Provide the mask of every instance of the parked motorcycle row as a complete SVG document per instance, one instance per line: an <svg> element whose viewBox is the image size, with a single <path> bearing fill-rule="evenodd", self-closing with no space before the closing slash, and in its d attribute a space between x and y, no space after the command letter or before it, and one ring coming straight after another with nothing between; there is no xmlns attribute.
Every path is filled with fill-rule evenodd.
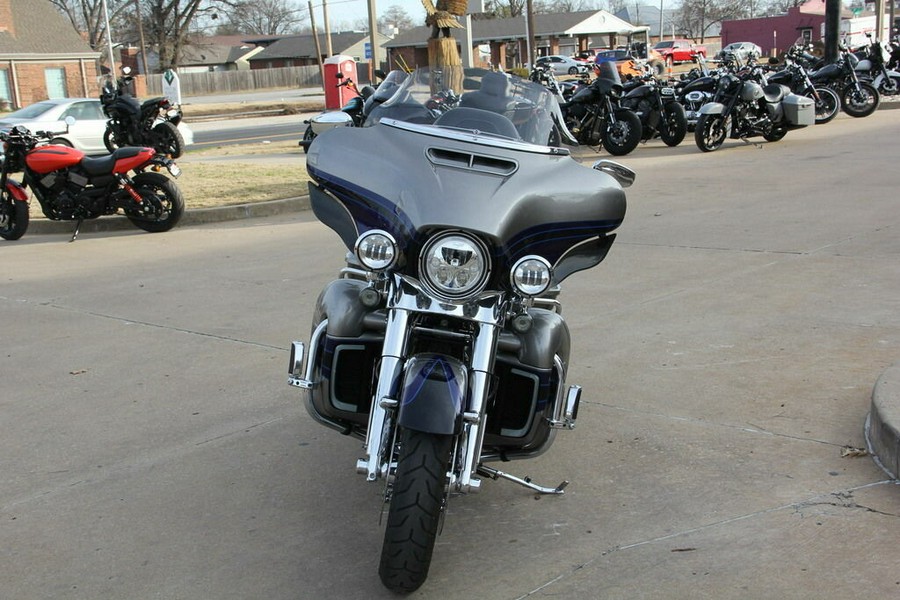
<svg viewBox="0 0 900 600"><path fill-rule="evenodd" d="M542 83L556 95L566 116L566 124L581 144L601 147L614 156L628 154L642 142L658 137L670 146L676 146L692 131L698 148L707 152L718 149L727 138L744 139L758 136L770 141L779 141L791 130L831 121L842 108L851 117L866 117L878 108L881 93L894 94L900 92L900 75L888 67L899 53L897 46L873 41L855 54L842 47L838 61L828 65L808 52L810 47L801 38L785 55L782 61L771 60L769 64L760 65L753 56L743 65L732 55L726 55L718 68L710 70L703 56L697 56L698 66L675 81L659 79L651 69L639 77L628 76L623 83L611 62L598 65L596 79L561 83L549 72L534 69L530 79Z"/></svg>
<svg viewBox="0 0 900 600"><path fill-rule="evenodd" d="M166 232L177 224L184 212L184 199L176 183L160 172L164 170L175 179L181 174L180 168L173 159L183 154L184 142L176 126L181 119L181 109L172 106L166 98L153 98L141 103L124 91L130 79L130 70L126 67L115 87L108 77L99 97L104 111L109 118L104 141L110 155L92 158L78 149L48 143L61 132L31 131L19 125L1 133L0 171L0 237L6 240L17 240L25 234L29 225L29 187L47 219L77 221L71 240L75 240L83 221L106 215L123 214L137 227L149 232ZM77 121L67 116L66 124L69 128ZM20 181L10 177L15 173L22 173Z"/></svg>

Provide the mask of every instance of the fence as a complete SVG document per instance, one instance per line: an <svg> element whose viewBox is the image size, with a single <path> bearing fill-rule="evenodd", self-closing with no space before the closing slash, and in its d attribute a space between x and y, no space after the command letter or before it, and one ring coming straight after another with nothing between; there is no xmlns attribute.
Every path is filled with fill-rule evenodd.
<svg viewBox="0 0 900 600"><path fill-rule="evenodd" d="M277 88L296 88L322 87L322 82L319 67L315 65L305 66L234 71L217 71L178 73L182 97ZM152 96L162 95L162 75L149 75L147 83L147 93ZM368 63L357 63L357 70L361 84L368 81Z"/></svg>

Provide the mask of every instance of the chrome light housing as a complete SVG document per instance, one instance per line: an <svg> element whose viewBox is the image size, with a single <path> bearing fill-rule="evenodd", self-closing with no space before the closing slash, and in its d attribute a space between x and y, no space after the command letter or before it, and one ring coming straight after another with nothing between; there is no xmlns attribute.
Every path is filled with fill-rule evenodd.
<svg viewBox="0 0 900 600"><path fill-rule="evenodd" d="M459 232L449 232L434 237L425 246L420 254L419 269L423 284L439 297L451 300L459 300L471 297L485 288L490 271L490 261L487 247L476 238Z"/></svg>
<svg viewBox="0 0 900 600"><path fill-rule="evenodd" d="M533 297L541 295L549 288L552 277L551 267L548 261L542 257L535 255L531 255L522 258L515 263L510 274L510 282L516 291L526 297Z"/></svg>
<svg viewBox="0 0 900 600"><path fill-rule="evenodd" d="M399 254L397 244L393 236L385 231L375 229L363 233L357 240L354 247L354 253L364 267L372 271L384 271L394 266L397 262Z"/></svg>

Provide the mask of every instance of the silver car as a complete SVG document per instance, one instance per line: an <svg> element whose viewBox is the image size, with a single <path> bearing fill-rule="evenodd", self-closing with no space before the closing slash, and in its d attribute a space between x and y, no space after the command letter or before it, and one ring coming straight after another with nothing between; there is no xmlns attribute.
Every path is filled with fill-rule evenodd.
<svg viewBox="0 0 900 600"><path fill-rule="evenodd" d="M108 119L103 113L99 98L62 98L41 101L5 115L0 114L0 129L7 129L19 124L34 132L45 131L56 134L51 143L66 145L91 154L108 154L103 139ZM182 122L178 127L187 145L193 144L193 132ZM67 127L65 119L70 116L75 119L75 123Z"/></svg>
<svg viewBox="0 0 900 600"><path fill-rule="evenodd" d="M589 68L587 64L577 61L570 57L561 55L550 55L538 58L535 62L535 66L551 69L555 75L567 74L571 75L587 73Z"/></svg>
<svg viewBox="0 0 900 600"><path fill-rule="evenodd" d="M719 61L728 53L732 54L742 62L740 63L745 63L752 52L756 58L762 57L762 50L760 46L751 42L735 42L725 46L716 56Z"/></svg>

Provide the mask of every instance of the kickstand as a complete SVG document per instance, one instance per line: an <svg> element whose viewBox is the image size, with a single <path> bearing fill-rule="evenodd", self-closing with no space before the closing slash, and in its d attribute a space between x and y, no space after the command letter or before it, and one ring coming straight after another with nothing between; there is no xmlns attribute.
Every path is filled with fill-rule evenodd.
<svg viewBox="0 0 900 600"><path fill-rule="evenodd" d="M83 219L79 219L76 225L75 229L69 242L70 243L75 241L80 230L81 224L82 226Z"/></svg>
<svg viewBox="0 0 900 600"><path fill-rule="evenodd" d="M490 478L496 480L501 478L518 484L541 494L553 494L560 495L564 493L564 489L569 483L566 479L555 488L541 486L533 483L529 477L522 479L501 471L492 468L485 465L479 465L477 470L479 474Z"/></svg>

